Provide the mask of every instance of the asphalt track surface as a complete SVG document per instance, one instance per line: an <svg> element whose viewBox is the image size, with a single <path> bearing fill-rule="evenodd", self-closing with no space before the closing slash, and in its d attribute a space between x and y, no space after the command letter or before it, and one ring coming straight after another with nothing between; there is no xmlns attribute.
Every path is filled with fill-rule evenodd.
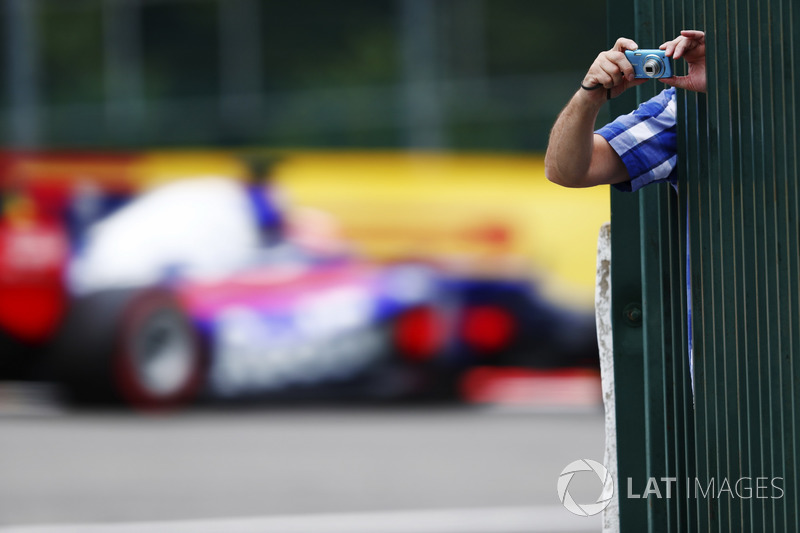
<svg viewBox="0 0 800 533"><path fill-rule="evenodd" d="M391 407L305 407L196 410L163 416L144 416L124 413L52 411L0 415L0 533L134 533L263 532L296 533L491 533L557 531L600 531L600 517L581 518L570 514L558 502L555 483L563 467L579 458L602 460L603 421L600 409L581 412L525 412L437 406Z"/></svg>

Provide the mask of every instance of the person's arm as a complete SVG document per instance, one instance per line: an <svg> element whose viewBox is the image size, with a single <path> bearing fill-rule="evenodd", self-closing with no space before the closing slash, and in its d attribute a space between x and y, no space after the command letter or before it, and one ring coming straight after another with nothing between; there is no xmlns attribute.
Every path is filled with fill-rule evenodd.
<svg viewBox="0 0 800 533"><path fill-rule="evenodd" d="M579 89L560 114L551 132L545 159L545 174L550 181L568 187L584 187L628 181L630 177L620 158L604 138L594 133L595 120L602 105L606 102L607 96L616 97L627 89L640 84L647 80L634 78L633 68L625 56L623 51L638 49L637 43L629 39L619 38L612 49L599 54L582 81L584 87L603 86L595 90Z"/></svg>
<svg viewBox="0 0 800 533"><path fill-rule="evenodd" d="M606 91L600 89L588 91L580 88L559 116L552 130L545 158L545 174L550 181L568 187L587 187L596 185L620 183L631 179L621 159L604 138L593 133L596 117L606 98ZM601 84L612 99L629 88L644 83L647 79L634 79L633 70L623 51L639 48L635 42L621 37L611 50L601 53L589 69L582 83L586 88ZM699 92L706 92L705 46L704 32L695 30L684 30L678 37L661 45L667 56L677 59L684 58L688 65L688 75L661 79L666 85Z"/></svg>
<svg viewBox="0 0 800 533"><path fill-rule="evenodd" d="M580 88L561 113L552 128L545 158L545 175L551 182L567 187L588 187L597 185L617 183L629 180L630 177L620 157L603 137L594 133L595 122L599 111L606 99L606 91L586 91ZM598 95L603 97L598 100Z"/></svg>

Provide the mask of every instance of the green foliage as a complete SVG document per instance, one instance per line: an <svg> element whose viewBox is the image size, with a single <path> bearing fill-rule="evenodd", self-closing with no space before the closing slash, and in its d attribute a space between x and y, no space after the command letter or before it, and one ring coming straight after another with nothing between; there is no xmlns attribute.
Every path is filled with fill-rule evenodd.
<svg viewBox="0 0 800 533"><path fill-rule="evenodd" d="M143 56L146 75L145 92L149 98L208 96L216 96L218 91L218 57L217 0L195 0L191 2L158 2L150 4L144 3L141 16Z"/></svg>
<svg viewBox="0 0 800 533"><path fill-rule="evenodd" d="M227 80L222 79L220 13L222 3L242 0L165 0L140 2L139 50L145 103L136 124L126 127L138 137L106 130L126 125L104 119L107 107L106 41L117 38L103 26L109 0L39 0L37 17L39 65L43 103L50 110L71 109L68 113L43 113L51 121L41 127L53 145L70 145L80 138L82 143L101 145L119 139L146 145L206 142L283 144L317 146L400 146L407 140L408 70L416 68L402 56L412 38L403 24L403 0L257 0L254 23L261 45L258 51L240 50L256 87L263 91L260 103L238 118L221 113L220 97ZM527 149L544 147L547 127L570 94L575 81L605 45L605 4L591 0L560 2L537 0L425 0L434 15L431 26L435 31L430 57L416 58L435 75L444 136L449 147Z"/></svg>
<svg viewBox="0 0 800 533"><path fill-rule="evenodd" d="M42 95L47 102L57 104L81 104L101 101L104 93L103 76L103 31L101 6L96 2L75 4L68 2L43 2L37 29L40 37L38 44L41 57L41 69Z"/></svg>
<svg viewBox="0 0 800 533"><path fill-rule="evenodd" d="M262 3L263 51L266 88L274 90L314 88L361 84L395 83L399 81L397 33L395 26L395 2L390 0L302 0L293 2L279 1Z"/></svg>
<svg viewBox="0 0 800 533"><path fill-rule="evenodd" d="M581 69L586 68L605 45L605 3L591 0L552 1L532 0L495 0L485 2L489 56L489 74L501 75Z"/></svg>

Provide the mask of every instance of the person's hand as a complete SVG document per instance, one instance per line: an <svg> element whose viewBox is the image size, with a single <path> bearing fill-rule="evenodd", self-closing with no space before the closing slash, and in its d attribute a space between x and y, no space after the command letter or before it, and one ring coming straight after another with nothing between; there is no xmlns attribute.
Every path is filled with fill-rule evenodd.
<svg viewBox="0 0 800 533"><path fill-rule="evenodd" d="M592 64L582 82L583 87L592 87L599 85L606 89L611 89L610 97L614 98L629 88L644 83L647 79L635 79L634 69L626 57L624 51L629 50L635 50L639 47L633 40L625 38L619 38L611 49L600 53ZM587 92L598 94L599 98L606 99L605 91L596 90Z"/></svg>
<svg viewBox="0 0 800 533"><path fill-rule="evenodd" d="M706 80L705 41L704 32L695 30L683 30L678 37L661 45L660 49L665 50L666 55L675 59L684 58L688 65L688 74L684 76L675 76L668 78L661 78L661 81L671 86L698 92L705 93L707 89Z"/></svg>

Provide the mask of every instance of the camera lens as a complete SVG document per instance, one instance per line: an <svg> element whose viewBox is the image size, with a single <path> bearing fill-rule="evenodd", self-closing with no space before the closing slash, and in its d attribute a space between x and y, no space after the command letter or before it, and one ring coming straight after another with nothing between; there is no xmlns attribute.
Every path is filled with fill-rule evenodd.
<svg viewBox="0 0 800 533"><path fill-rule="evenodd" d="M657 76L661 73L662 69L662 64L660 60L656 58L651 57L646 60L643 66L643 69L646 75L652 78Z"/></svg>

